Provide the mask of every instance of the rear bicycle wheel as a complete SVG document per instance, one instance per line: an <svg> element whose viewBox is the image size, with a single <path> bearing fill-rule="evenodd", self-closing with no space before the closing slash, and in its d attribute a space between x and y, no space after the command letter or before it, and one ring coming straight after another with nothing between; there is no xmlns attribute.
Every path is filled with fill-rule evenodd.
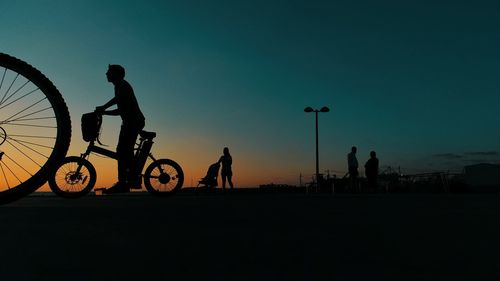
<svg viewBox="0 0 500 281"><path fill-rule="evenodd" d="M96 171L92 164L88 160L75 156L71 156L64 159L59 166L49 178L48 180L50 189L56 194L65 198L79 198L89 193L95 185L97 176Z"/></svg>
<svg viewBox="0 0 500 281"><path fill-rule="evenodd" d="M70 116L65 102L57 88L42 73L26 62L0 52L0 204L11 202L29 194L37 189L47 181L47 177L65 156L69 146L71 135L71 125Z"/></svg>
<svg viewBox="0 0 500 281"><path fill-rule="evenodd" d="M143 177L145 186L148 192L156 196L168 196L173 194L181 189L183 184L184 178L183 171L179 164L172 160L168 159L158 159L150 164L146 169Z"/></svg>

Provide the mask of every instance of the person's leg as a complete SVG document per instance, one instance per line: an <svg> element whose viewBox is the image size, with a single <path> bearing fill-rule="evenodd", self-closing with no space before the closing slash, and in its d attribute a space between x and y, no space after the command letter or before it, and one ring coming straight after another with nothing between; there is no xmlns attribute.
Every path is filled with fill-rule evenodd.
<svg viewBox="0 0 500 281"><path fill-rule="evenodd" d="M349 186L350 192L354 193L356 192L355 183L355 179L356 175L355 173L355 169L351 168L349 168Z"/></svg>
<svg viewBox="0 0 500 281"><path fill-rule="evenodd" d="M111 187L103 191L104 194L111 194L115 193L128 192L129 188L127 185L127 168L128 160L127 141L127 132L126 128L122 125L120 132L117 146L116 151L117 156L118 176L118 182Z"/></svg>
<svg viewBox="0 0 500 281"><path fill-rule="evenodd" d="M229 174L227 177L228 182L231 189L235 188L234 187L232 181L232 174Z"/></svg>
<svg viewBox="0 0 500 281"><path fill-rule="evenodd" d="M222 182L222 189L225 190L226 182L226 176L225 174L221 174Z"/></svg>
<svg viewBox="0 0 500 281"><path fill-rule="evenodd" d="M126 157L126 163L128 172L127 176L127 180L129 187L140 187L140 180L139 175L140 171L137 170L137 168L136 161L134 153L134 149L136 142L138 136L139 130L135 129L131 131L128 139Z"/></svg>
<svg viewBox="0 0 500 281"><path fill-rule="evenodd" d="M355 185L356 191L357 193L361 193L361 186L359 180L358 174L356 174L355 181Z"/></svg>
<svg viewBox="0 0 500 281"><path fill-rule="evenodd" d="M126 183L131 181L135 183L137 175L136 167L134 159L134 147L138 134L137 128L124 126L122 124L119 141L117 149L119 177L119 181Z"/></svg>
<svg viewBox="0 0 500 281"><path fill-rule="evenodd" d="M361 185L359 177L359 173L357 169L356 170L356 179L355 177L357 192L360 193L361 193L362 189L361 191Z"/></svg>
<svg viewBox="0 0 500 281"><path fill-rule="evenodd" d="M118 177L118 183L123 184L125 184L127 179L127 164L126 137L126 128L122 125L120 130L118 142L116 150L117 155Z"/></svg>

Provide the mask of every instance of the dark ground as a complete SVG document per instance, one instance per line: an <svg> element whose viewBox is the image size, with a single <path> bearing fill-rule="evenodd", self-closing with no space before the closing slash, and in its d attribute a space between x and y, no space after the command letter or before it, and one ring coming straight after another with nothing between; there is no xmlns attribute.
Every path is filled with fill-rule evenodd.
<svg viewBox="0 0 500 281"><path fill-rule="evenodd" d="M0 280L255 280L500 280L499 264L500 258L500 196L495 194L405 194L350 195L239 192L195 195L191 193L182 192L171 198L156 198L146 194L102 196L89 196L75 200L37 195L0 207L0 258Z"/></svg>

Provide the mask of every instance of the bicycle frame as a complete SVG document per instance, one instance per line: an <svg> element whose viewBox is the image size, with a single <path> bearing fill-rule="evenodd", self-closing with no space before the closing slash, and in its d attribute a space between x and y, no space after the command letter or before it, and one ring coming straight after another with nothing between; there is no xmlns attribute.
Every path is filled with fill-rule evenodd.
<svg viewBox="0 0 500 281"><path fill-rule="evenodd" d="M137 171L140 175L146 163L148 157L152 158L152 162L157 160L155 158L150 151L151 151L153 143L153 138L145 138L141 136L139 138L139 143L136 143L137 147L134 149L135 153L134 158L137 164ZM88 158L91 153L95 153L101 155L103 155L116 160L118 159L117 152L96 145L95 140L90 142L85 152L81 154L81 157L85 159ZM80 165L77 169L77 172L80 172Z"/></svg>
<svg viewBox="0 0 500 281"><path fill-rule="evenodd" d="M130 189L142 189L143 186L150 193L156 196L168 196L181 189L184 179L184 175L182 169L179 164L170 159L157 159L152 155L151 150L156 133L141 130L137 141L134 148L134 159L137 169L133 175L139 181L131 183ZM103 147L96 145L96 141L100 144L97 137L90 141L84 153L79 156L69 156L64 159L49 180L49 187L57 194L66 198L78 198L90 192L94 187L96 182L97 174L93 165L87 158L93 153L105 156L118 161L118 153ZM148 161L152 161L150 164L146 165Z"/></svg>

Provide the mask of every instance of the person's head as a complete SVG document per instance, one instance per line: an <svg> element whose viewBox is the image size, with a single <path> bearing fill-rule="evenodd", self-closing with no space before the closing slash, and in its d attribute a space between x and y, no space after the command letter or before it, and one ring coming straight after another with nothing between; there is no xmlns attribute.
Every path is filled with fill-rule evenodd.
<svg viewBox="0 0 500 281"><path fill-rule="evenodd" d="M112 82L111 83L118 81L123 80L125 76L125 69L120 65L108 65L108 69L106 73L107 78L108 82Z"/></svg>
<svg viewBox="0 0 500 281"><path fill-rule="evenodd" d="M356 153L357 152L357 148L358 147L354 146L351 148L351 152Z"/></svg>
<svg viewBox="0 0 500 281"><path fill-rule="evenodd" d="M375 158L376 156L376 152L375 151L371 151L370 154L371 158Z"/></svg>
<svg viewBox="0 0 500 281"><path fill-rule="evenodd" d="M223 152L224 155L229 155L229 151L228 147L224 147Z"/></svg>

